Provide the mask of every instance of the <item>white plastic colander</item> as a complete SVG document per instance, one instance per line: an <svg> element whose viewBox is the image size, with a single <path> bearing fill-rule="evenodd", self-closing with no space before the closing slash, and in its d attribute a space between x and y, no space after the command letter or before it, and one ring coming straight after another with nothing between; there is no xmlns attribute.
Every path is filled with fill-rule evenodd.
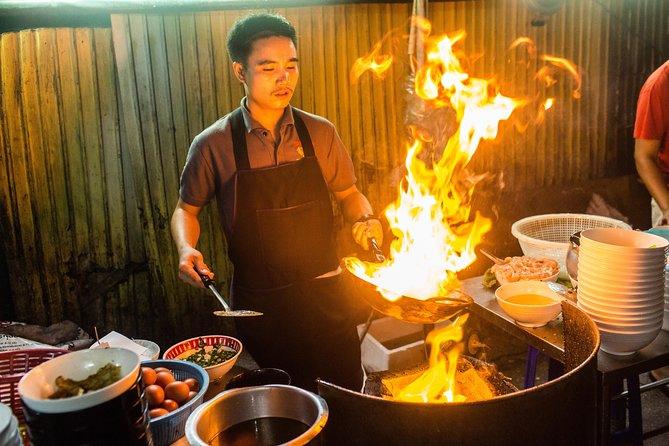
<svg viewBox="0 0 669 446"><path fill-rule="evenodd" d="M565 213L561 214L549 214L526 217L513 223L510 231L518 240L524 255L537 258L549 258L557 261L560 267L560 277L567 278L565 260L569 246L571 235L579 231L594 228L606 228L613 227L631 229L630 225L622 221L607 217L585 214L578 214Z"/></svg>

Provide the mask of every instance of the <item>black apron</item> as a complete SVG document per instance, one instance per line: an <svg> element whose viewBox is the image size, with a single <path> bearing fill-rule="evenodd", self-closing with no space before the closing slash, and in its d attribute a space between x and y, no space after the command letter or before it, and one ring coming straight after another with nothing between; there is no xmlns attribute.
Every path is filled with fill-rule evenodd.
<svg viewBox="0 0 669 446"><path fill-rule="evenodd" d="M358 391L362 384L359 341L353 318L346 307L347 294L341 274L326 278L313 279L338 267L333 233L333 214L328 189L319 167L308 131L298 111L293 110L295 124L304 154L303 158L295 162L251 170L246 144L246 130L240 108L230 115L236 169L232 226L228 228L229 255L234 266L232 300L234 308L262 311L264 316L235 319L237 331L245 347L261 367L277 367L289 372L293 384L314 391L316 377Z"/></svg>

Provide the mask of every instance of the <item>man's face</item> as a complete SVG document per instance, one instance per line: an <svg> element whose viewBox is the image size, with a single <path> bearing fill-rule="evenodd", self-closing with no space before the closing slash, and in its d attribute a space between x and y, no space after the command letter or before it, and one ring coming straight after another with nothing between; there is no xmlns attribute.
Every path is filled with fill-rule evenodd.
<svg viewBox="0 0 669 446"><path fill-rule="evenodd" d="M295 89L299 75L297 53L291 38L274 36L255 40L245 68L238 63L233 63L233 68L238 78L244 83L248 101L261 108L268 109L283 109L289 104Z"/></svg>

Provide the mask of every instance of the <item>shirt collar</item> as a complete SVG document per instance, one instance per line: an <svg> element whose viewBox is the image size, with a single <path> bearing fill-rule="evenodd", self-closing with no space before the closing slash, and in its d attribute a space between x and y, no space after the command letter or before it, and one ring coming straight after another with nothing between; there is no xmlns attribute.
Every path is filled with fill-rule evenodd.
<svg viewBox="0 0 669 446"><path fill-rule="evenodd" d="M243 97L240 106L241 108L244 122L247 132L257 129L265 129L262 125L252 117L246 103L246 97ZM280 128L290 125L294 125L294 119L293 114L292 107L293 106L289 105L284 109L284 113L280 121Z"/></svg>

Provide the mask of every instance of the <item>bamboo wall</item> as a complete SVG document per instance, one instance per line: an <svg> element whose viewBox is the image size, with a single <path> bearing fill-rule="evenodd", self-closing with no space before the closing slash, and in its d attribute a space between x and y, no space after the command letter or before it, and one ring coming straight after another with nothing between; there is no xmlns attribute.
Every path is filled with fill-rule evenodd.
<svg viewBox="0 0 669 446"><path fill-rule="evenodd" d="M177 257L169 233L169 219L178 195L178 179L191 139L206 126L238 105L243 91L231 75L225 49L225 34L235 18L247 11L228 11L187 14L112 15L112 29L43 29L3 34L0 39L1 112L0 127L0 225L11 287L6 317L44 324L68 317L88 329L92 326L165 341L208 331L227 331L231 328L211 315L215 300L177 280ZM473 161L475 170L502 173L508 192L523 195L524 191L618 177L633 173L631 128L638 89L652 69L666 60L668 38L664 24L669 8L664 2L611 0L598 3L572 0L539 28L530 24L537 16L519 2L494 0L465 2L430 2L429 11L436 32L466 29L465 51L483 55L471 61L472 74L489 77L496 73L504 93L532 92L532 79L519 55L506 50L517 36L531 36L541 51L572 59L583 70L582 100L570 100L572 85L567 80L556 90L557 102L543 126L520 133L510 124L504 125L498 142L483 144ZM406 26L411 5L394 3L297 7L278 10L296 26L299 34L300 82L292 104L330 119L351 151L361 187L378 209L394 198L393 172L402 161L405 147L403 121L405 67L399 63L385 81L376 81L367 75L351 87L348 73L355 59L366 52L391 28ZM231 273L215 212L206 211L200 247L224 286Z"/></svg>

